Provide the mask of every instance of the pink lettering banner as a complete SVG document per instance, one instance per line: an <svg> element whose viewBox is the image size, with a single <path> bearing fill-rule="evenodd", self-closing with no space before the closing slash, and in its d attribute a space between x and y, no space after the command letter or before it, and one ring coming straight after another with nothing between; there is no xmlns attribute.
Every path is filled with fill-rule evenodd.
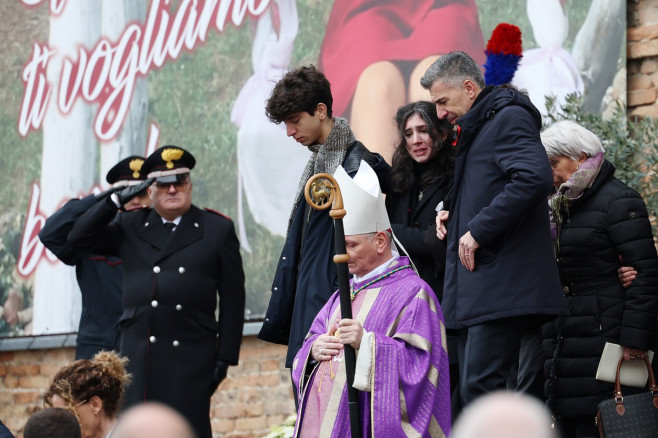
<svg viewBox="0 0 658 438"><path fill-rule="evenodd" d="M493 0L332 0L18 0L1 2L0 91L0 122L3 134L0 157L0 338L77 332L83 306L74 263L67 265L46 248L38 236L47 220L70 200L107 190L106 173L116 162L130 155L144 155L165 144L180 145L195 155L193 202L196 206L216 209L233 218L240 239L248 292L246 320L257 320L265 314L276 264L284 241L295 192L310 152L286 135L285 127L268 121L264 108L273 86L289 69L308 64L318 65L332 84L334 115L348 118L359 141L390 160L397 137L393 119L397 108L411 100L430 99L417 80L434 59L452 50L464 50L483 65L485 45L494 27L502 21L518 25L523 31L524 56L514 84L529 91L533 103L546 114L545 95L562 99L575 92L603 108L626 91L613 88L620 65L624 65L623 31L614 42L620 49L610 62L592 59L578 47L602 32L584 25L588 19L596 23L597 15L589 9L592 1L518 0L503 3ZM603 92L586 87L584 71L605 70Z"/></svg>

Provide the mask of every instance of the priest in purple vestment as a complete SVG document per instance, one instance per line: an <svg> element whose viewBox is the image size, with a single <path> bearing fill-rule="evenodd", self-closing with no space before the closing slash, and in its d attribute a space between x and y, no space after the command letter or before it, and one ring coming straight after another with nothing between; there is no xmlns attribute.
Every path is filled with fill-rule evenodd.
<svg viewBox="0 0 658 438"><path fill-rule="evenodd" d="M450 397L447 350L443 317L436 296L427 284L417 275L409 258L400 256L393 247L390 225L375 172L363 161L353 180L340 166L334 175L340 186L347 215L343 219L347 252L350 257L348 268L354 279L350 281L353 319L341 319L339 296L335 292L317 315L306 338L293 363L293 380L298 390L300 405L295 431L295 437L351 437L343 346L349 344L358 352L354 387L358 389L363 437L397 437L401 436L444 437L450 434Z"/></svg>

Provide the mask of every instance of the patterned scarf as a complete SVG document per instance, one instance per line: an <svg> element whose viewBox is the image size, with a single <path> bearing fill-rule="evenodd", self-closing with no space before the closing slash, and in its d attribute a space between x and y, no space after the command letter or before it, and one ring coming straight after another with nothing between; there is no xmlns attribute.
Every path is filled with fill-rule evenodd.
<svg viewBox="0 0 658 438"><path fill-rule="evenodd" d="M569 215L569 209L575 200L579 199L587 188L591 187L599 173L604 160L602 152L586 159L569 178L565 183L561 184L555 193L549 197L548 201L550 212L551 236L554 242L556 252L559 248L559 237L562 225Z"/></svg>
<svg viewBox="0 0 658 438"><path fill-rule="evenodd" d="M343 162L348 147L356 139L353 134L346 119L339 117L334 117L334 126L324 144L315 144L308 147L313 153L306 166L299 183L289 221L288 230L289 232L294 214L300 202L304 199L303 192L305 186L309 178L313 175L319 173L324 173L333 174L339 165Z"/></svg>

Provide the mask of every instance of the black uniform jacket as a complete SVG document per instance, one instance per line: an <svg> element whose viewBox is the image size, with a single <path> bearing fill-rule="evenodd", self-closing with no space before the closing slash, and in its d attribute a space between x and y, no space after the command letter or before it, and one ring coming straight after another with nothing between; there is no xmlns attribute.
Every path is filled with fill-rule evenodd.
<svg viewBox="0 0 658 438"><path fill-rule="evenodd" d="M97 202L96 197L92 195L81 199L72 199L48 219L39 233L40 240L59 260L68 265L75 266L76 276L82 294L82 310L76 344L76 359L90 359L98 352L104 350L119 350L119 331L117 326L122 310L122 290L123 276L121 261L118 257L91 254L73 247L67 241L67 237L77 219L86 211Z"/></svg>
<svg viewBox="0 0 658 438"><path fill-rule="evenodd" d="M120 255L124 268L124 310L120 322L122 333L121 352L129 358L129 370L134 378L125 395L124 407L145 400L161 401L173 407L187 417L200 437L210 437L209 411L214 364L218 358L232 365L237 364L242 334L245 301L244 278L238 240L231 220L219 214L192 206L183 216L175 231L169 236L159 215L152 209L122 213L115 222L109 224L116 208L109 199L94 206L77 221L69 237L70 243L102 253ZM214 317L219 292L219 321Z"/></svg>

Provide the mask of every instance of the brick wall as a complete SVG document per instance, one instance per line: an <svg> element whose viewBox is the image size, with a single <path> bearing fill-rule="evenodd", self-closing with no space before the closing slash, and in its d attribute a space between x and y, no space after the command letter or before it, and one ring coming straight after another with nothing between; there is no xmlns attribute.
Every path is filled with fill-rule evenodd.
<svg viewBox="0 0 658 438"><path fill-rule="evenodd" d="M262 437L268 433L270 426L280 424L295 411L289 370L284 367L286 347L267 343L259 340L254 335L243 339L240 355L240 364L236 367L231 367L227 380L223 382L213 397L211 408L212 426L215 436L248 438Z"/></svg>
<svg viewBox="0 0 658 438"><path fill-rule="evenodd" d="M212 398L211 410L212 426L215 437L250 438L262 437L268 433L270 426L280 424L290 415L294 413L294 408L289 373L284 367L285 347L262 342L252 335L243 339L239 366L229 368L229 375ZM74 348L61 348L26 351L0 352L0 416L9 428L18 438L22 438L22 431L29 415L42 407L42 395L57 370L74 359Z"/></svg>
<svg viewBox="0 0 658 438"><path fill-rule="evenodd" d="M0 416L9 429L18 437L22 437L21 433L28 416L43 406L41 396L47 387L51 379L59 368L73 360L75 351L72 347L63 349L35 350L0 352Z"/></svg>
<svg viewBox="0 0 658 438"><path fill-rule="evenodd" d="M251 438L261 437L267 434L271 425L279 424L294 411L288 370L284 368L285 347L264 343L252 336L244 338L241 354L241 364L237 367L231 367L228 378L213 397L211 409L212 425L216 437ZM41 396L55 372L74 357L74 348L0 352L0 415L17 437L22 438L22 429L29 415L41 406ZM628 103L629 115L658 117L658 0L628 0L628 60L627 64L628 80Z"/></svg>
<svg viewBox="0 0 658 438"><path fill-rule="evenodd" d="M629 116L646 116L658 119L658 0L628 0L627 5L627 76L628 110Z"/></svg>

